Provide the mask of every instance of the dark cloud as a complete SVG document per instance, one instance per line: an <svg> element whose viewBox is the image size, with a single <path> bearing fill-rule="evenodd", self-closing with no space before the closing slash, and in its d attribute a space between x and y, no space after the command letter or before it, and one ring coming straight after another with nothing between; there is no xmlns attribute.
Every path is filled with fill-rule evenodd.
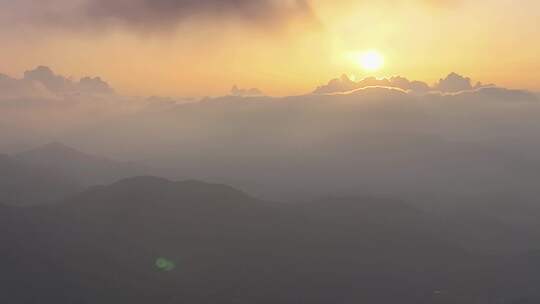
<svg viewBox="0 0 540 304"><path fill-rule="evenodd" d="M212 17L233 17L248 21L269 21L295 15L310 14L310 8L306 0L94 0L89 2L85 9L88 15L99 20L107 19L137 26L150 26L175 24L189 18Z"/></svg>
<svg viewBox="0 0 540 304"><path fill-rule="evenodd" d="M92 29L106 27L113 25L120 25L141 30L171 29L186 21L211 20L211 21L231 19L237 21L278 26L295 18L303 18L307 20L315 20L308 0L44 0L40 1L26 0L11 1L5 0L0 0L0 23L11 24L15 23L26 24L44 24L78 29L83 28Z"/></svg>

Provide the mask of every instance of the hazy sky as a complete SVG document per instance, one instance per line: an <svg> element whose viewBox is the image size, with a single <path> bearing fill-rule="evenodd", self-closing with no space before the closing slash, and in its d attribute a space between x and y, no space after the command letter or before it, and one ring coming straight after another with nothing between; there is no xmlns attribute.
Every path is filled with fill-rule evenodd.
<svg viewBox="0 0 540 304"><path fill-rule="evenodd" d="M17 76L38 65L47 65L62 74L79 78L86 75L100 75L123 94L162 95L216 95L228 92L233 83L243 87L257 87L269 94L283 95L310 92L315 86L344 73L360 78L367 75L355 59L355 54L375 49L385 57L385 68L371 73L375 76L401 75L416 79L432 82L452 71L463 73L483 82L493 82L503 86L540 90L540 38L540 2L535 0L388 0L382 1L320 0L0 0L0 73Z"/></svg>

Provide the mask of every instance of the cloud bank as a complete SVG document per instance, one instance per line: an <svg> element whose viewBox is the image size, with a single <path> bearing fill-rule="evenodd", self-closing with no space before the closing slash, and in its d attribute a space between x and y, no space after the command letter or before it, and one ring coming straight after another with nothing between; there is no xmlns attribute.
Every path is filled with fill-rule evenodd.
<svg viewBox="0 0 540 304"><path fill-rule="evenodd" d="M96 94L103 91L103 81L92 79L73 81L42 67L27 73L22 80L2 76L0 81L0 149L6 152L26 149L52 141L59 141L89 152L126 160L142 160L159 175L179 179L193 178L228 183L263 196L280 195L279 199L324 195L331 193L406 195L433 193L452 195L473 195L504 190L537 195L537 181L540 177L540 141L537 136L540 129L540 103L537 96L529 92L496 87L475 87L461 77L451 76L431 87L401 78L352 82L355 88L359 82L367 86L350 90L350 81L330 82L338 92L279 97L259 96L245 96L246 90L236 88L241 94L199 100L186 103L173 98L133 98L111 94ZM447 92L435 91L448 85ZM459 87L467 90L454 92Z"/></svg>
<svg viewBox="0 0 540 304"><path fill-rule="evenodd" d="M417 94L424 94L430 92L452 93L456 93L490 87L494 87L494 84L485 85L479 82L473 86L471 79L452 72L445 78L439 80L438 82L431 86L424 82L418 81L411 81L406 78L400 76L396 76L389 78L378 79L374 77L368 77L356 82L350 79L347 75L343 75L339 78L330 80L328 84L317 87L314 92L316 94L325 94L351 91L357 89L373 86L378 86L396 88L402 89Z"/></svg>
<svg viewBox="0 0 540 304"><path fill-rule="evenodd" d="M0 94L0 98L7 99L41 98L44 99L59 98L63 95L76 94L99 95L112 95L116 93L113 88L99 77L84 77L78 81L74 81L63 76L55 74L50 68L44 66L40 66L32 70L26 71L22 79L15 79L5 75L0 74L0 87L2 91Z"/></svg>

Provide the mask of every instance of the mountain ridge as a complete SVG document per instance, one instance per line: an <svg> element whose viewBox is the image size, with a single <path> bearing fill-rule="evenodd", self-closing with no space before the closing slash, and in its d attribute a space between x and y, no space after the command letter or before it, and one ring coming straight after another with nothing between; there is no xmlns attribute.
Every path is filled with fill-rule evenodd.
<svg viewBox="0 0 540 304"><path fill-rule="evenodd" d="M471 254L447 240L436 228L436 222L426 221L424 213L400 201L379 199L333 199L314 204L272 204L251 197L229 186L195 181L177 182L158 177L140 176L121 180L109 185L93 187L57 204L13 209L0 216L0 239L9 250L0 263L6 277L17 277L17 283L0 296L0 301L8 303L22 303L25 294L19 286L29 286L36 299L23 301L32 304L59 296L58 289L65 296L83 297L87 303L216 303L225 298L234 298L237 303L298 303L299 296L311 303L331 303L330 295L340 294L351 302L406 303L474 303L478 297L495 296L516 297L510 292L520 286L529 286L539 275L529 269L530 262L517 262L510 259ZM166 259L176 266L165 272L155 267L157 259ZM517 278L511 284L501 274ZM48 286L41 290L35 286ZM432 292L443 289L444 293Z"/></svg>
<svg viewBox="0 0 540 304"><path fill-rule="evenodd" d="M83 152L59 142L52 142L33 149L17 153L13 157L25 163L47 169L52 169L65 175L69 178L78 182L82 185L86 187L99 184L106 184L124 178L140 174L144 172L145 168L133 162L116 161L108 158Z"/></svg>

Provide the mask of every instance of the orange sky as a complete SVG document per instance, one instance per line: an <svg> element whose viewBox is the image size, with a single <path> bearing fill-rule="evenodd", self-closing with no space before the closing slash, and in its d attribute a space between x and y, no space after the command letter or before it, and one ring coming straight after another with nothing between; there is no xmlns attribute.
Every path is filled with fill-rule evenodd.
<svg viewBox="0 0 540 304"><path fill-rule="evenodd" d="M371 74L375 76L399 75L431 83L453 71L469 76L476 80L516 88L540 90L540 2L533 0L512 1L506 0L428 0L346 1L314 0L310 2L314 16L288 17L275 23L256 24L238 19L224 19L214 16L195 21L191 19L169 28L146 31L126 26L103 26L96 29L33 23L27 19L16 21L12 27L1 26L0 73L19 76L25 71L39 65L47 65L57 72L77 78L88 75L103 77L121 93L136 95L217 95L227 93L234 83L242 87L257 87L268 94L283 95L304 93L323 83L344 73L361 77L369 75L350 59L352 53L375 49L385 56L385 68ZM0 0L0 6L7 5L7 0Z"/></svg>

